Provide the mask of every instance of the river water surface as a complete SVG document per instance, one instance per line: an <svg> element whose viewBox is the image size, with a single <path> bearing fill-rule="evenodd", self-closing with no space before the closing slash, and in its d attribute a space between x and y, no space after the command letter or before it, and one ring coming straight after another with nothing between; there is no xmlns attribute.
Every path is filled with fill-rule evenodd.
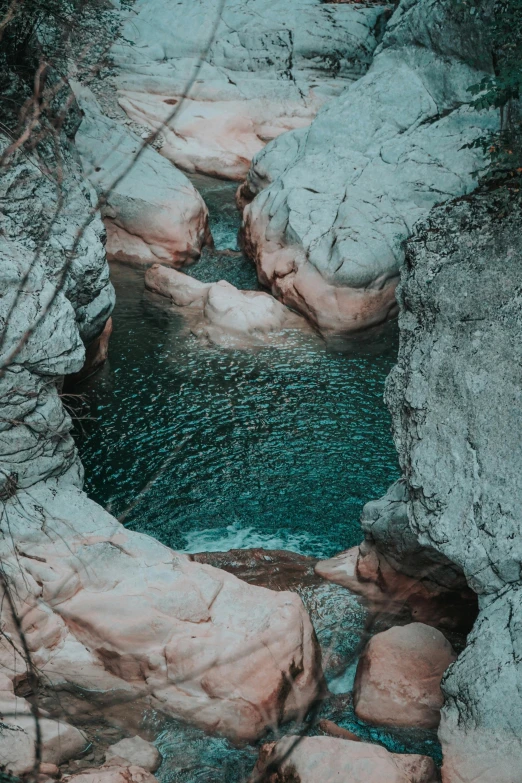
<svg viewBox="0 0 522 783"><path fill-rule="evenodd" d="M239 351L201 345L191 334L184 318L167 300L144 290L143 272L116 263L111 266L117 298L108 364L78 389L86 396L90 419L83 422L77 439L86 474L86 491L132 529L148 533L170 546L187 551L220 550L258 546L289 549L324 557L361 541L359 515L364 502L380 496L398 476L397 460L391 437L389 415L383 401L384 381L396 359L398 338L395 322L353 340L340 351L328 348L318 336L296 336L283 346ZM234 184L199 177L196 184L209 205L216 247L235 251L239 217L233 202ZM186 271L203 280L226 279L241 288L258 287L253 265L238 253L206 252L202 260Z"/></svg>

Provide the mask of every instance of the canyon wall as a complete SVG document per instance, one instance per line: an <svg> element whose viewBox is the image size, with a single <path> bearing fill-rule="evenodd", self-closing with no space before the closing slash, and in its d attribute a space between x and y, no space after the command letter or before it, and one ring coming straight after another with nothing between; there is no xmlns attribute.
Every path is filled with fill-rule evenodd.
<svg viewBox="0 0 522 783"><path fill-rule="evenodd" d="M503 188L490 192L485 191L434 209L426 220L417 226L408 244L398 292L401 338L398 362L389 379L386 396L393 420L394 436L405 481L405 495L373 511L374 525L366 525L374 543L390 556L395 564L412 576L417 562L420 576L450 587L461 573L479 597L479 614L464 651L449 669L443 682L445 700L439 734L444 754L443 783L515 783L522 768L522 616L521 612L522 514L522 446L519 429L522 411L522 383L520 338L522 318L520 275L522 260L522 201L517 191Z"/></svg>
<svg viewBox="0 0 522 783"><path fill-rule="evenodd" d="M477 184L472 175L483 164L480 150L466 148L467 144L498 125L498 111L477 112L470 109L468 87L492 72L492 60L482 35L487 25L488 4L474 17L449 0L402 0L389 22L368 72L322 109L310 127L287 133L272 142L254 158L247 180L239 194L244 210L244 241L246 251L256 263L259 278L280 300L306 315L324 335L355 331L382 322L396 312L394 293L403 257L403 241L410 235L414 225L438 203L472 191Z"/></svg>

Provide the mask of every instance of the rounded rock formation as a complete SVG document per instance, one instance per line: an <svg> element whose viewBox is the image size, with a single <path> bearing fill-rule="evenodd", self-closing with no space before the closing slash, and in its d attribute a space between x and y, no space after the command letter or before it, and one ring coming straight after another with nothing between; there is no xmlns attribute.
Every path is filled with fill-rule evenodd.
<svg viewBox="0 0 522 783"><path fill-rule="evenodd" d="M439 724L443 697L440 685L442 677L449 665L455 661L456 656L450 644L439 630L421 623L412 623L405 626L397 626L376 635L370 640L359 661L354 686L354 705L356 715L364 721L376 725L399 727L434 728Z"/></svg>

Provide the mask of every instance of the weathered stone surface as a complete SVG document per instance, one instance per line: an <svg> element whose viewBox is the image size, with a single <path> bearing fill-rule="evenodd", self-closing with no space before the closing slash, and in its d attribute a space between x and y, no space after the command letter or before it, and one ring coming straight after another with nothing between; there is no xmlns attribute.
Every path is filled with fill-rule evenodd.
<svg viewBox="0 0 522 783"><path fill-rule="evenodd" d="M196 261L203 247L211 241L208 225L208 212L203 200L186 176L150 146L145 148L134 164L133 160L145 141L122 124L104 115L94 95L86 88L76 84L75 93L84 115L76 137L76 143L86 175L100 195L108 193L102 212L107 232L107 258L139 266L147 266L159 262L178 267Z"/></svg>
<svg viewBox="0 0 522 783"><path fill-rule="evenodd" d="M398 363L389 380L387 394L399 457L408 489L407 516L410 529L420 546L437 551L460 572L479 595L480 612L466 647L444 679L441 687L446 697L439 732L444 753L443 778L445 783L513 783L522 765L522 709L521 624L520 607L522 472L522 455L519 428L522 395L519 350L522 310L519 276L522 260L520 195L506 189L480 193L433 210L408 243L399 296L401 340ZM406 571L413 564L406 558Z"/></svg>
<svg viewBox="0 0 522 783"><path fill-rule="evenodd" d="M126 738L109 747L105 756L106 763L115 759L123 759L130 766L138 766L150 772L156 771L161 763L162 757L160 753L154 745L138 736L130 738Z"/></svg>
<svg viewBox="0 0 522 783"><path fill-rule="evenodd" d="M316 783L336 783L347 780L351 783L436 783L437 779L436 769L433 760L427 757L418 755L405 755L390 753L385 749L376 745L329 737L287 737L276 743L270 743L262 747L257 765L251 778L251 783L257 783L261 781L268 783ZM272 772L272 765L277 767Z"/></svg>
<svg viewBox="0 0 522 783"><path fill-rule="evenodd" d="M53 487L49 481L32 487L30 497L20 492L8 507L9 531L2 522L3 543L0 550L5 570L16 586L17 605L28 627L27 638L36 665L44 677L58 689L82 688L84 700L118 705L127 701L128 721L145 701L164 713L237 740L255 739L269 726L306 712L320 684L320 669L313 629L298 595L285 592L277 593L246 584L226 572L193 562L144 535L130 532L64 479ZM14 556L13 541L24 555Z"/></svg>
<svg viewBox="0 0 522 783"><path fill-rule="evenodd" d="M203 283L175 270L156 265L145 272L145 284L148 289L168 298L178 307L187 308L186 313L190 319L192 332L206 341L224 346L245 347L267 343L273 344L275 340L284 339L288 330L310 331L309 326L303 318L290 310L267 293L255 291L241 291L224 280L214 283Z"/></svg>
<svg viewBox="0 0 522 783"><path fill-rule="evenodd" d="M35 764L35 752L36 724L28 702L14 695L12 681L3 674L0 684L0 765L15 775L32 772ZM67 723L50 720L42 715L38 718L41 737L41 753L42 767L56 765L75 757L81 753L86 746L86 739L80 731Z"/></svg>
<svg viewBox="0 0 522 783"><path fill-rule="evenodd" d="M369 641L359 660L354 687L354 705L357 716L367 722L377 725L400 727L432 728L438 726L443 699L440 685L443 674L456 657L450 644L439 630L421 623L412 623L405 626L397 626L376 635Z"/></svg>
<svg viewBox="0 0 522 783"><path fill-rule="evenodd" d="M361 525L366 538L362 544L316 564L315 571L324 578L341 585L362 596L370 609L400 619L409 619L441 628L469 632L478 613L477 595L467 586L465 578L460 569L432 547L422 547L408 522L407 490L403 481L397 481L382 499L365 504L361 517Z"/></svg>
<svg viewBox="0 0 522 783"><path fill-rule="evenodd" d="M136 765L126 766L119 766L110 764L97 769L90 769L74 775L64 778L69 783L157 783L157 779L148 771Z"/></svg>
<svg viewBox="0 0 522 783"><path fill-rule="evenodd" d="M326 5L319 0L286 0L284 7L269 0L227 0L212 43L190 92L172 126L161 132L165 142L160 152L182 168L239 180L246 175L251 158L269 140L288 130L308 125L321 105L367 69L385 23L386 6ZM112 54L119 71L117 79L121 105L133 120L155 129L174 111L195 72L200 56L205 51L222 3L218 0L138 0L122 29L122 41L113 47Z"/></svg>
<svg viewBox="0 0 522 783"><path fill-rule="evenodd" d="M244 239L246 251L256 261L260 281L285 303L304 313L324 334L359 330L383 321L396 312L394 293L403 257L403 240L411 234L414 224L436 204L469 192L476 186L472 173L482 165L481 152L463 146L499 123L496 111L478 113L468 108L468 88L492 70L491 58L481 37L481 17L464 16L451 0L403 0L393 16L368 72L320 111L310 127L282 135L255 157L240 199L259 194L244 210Z"/></svg>
<svg viewBox="0 0 522 783"><path fill-rule="evenodd" d="M58 196L46 177L25 156L1 176L3 218L1 315L6 317L14 303L1 358L13 353L10 367L0 379L2 412L0 435L2 514L0 522L0 558L34 664L45 684L64 696L68 706L77 695L70 714L79 720L92 703L107 713L118 711L121 722L138 722L145 705L238 740L255 738L271 726L305 712L322 681L317 647L310 622L298 596L246 585L230 574L194 562L165 548L149 537L129 532L81 491L82 471L70 432L71 422L62 405L58 392L62 376L81 370L85 353L83 344L97 335L107 320L113 300L103 248L101 219L91 209L95 196L82 182L70 159L70 177L64 180L65 207L54 227L52 220ZM14 683L23 675L27 665L17 649L18 630L5 599L1 600L0 670ZM32 252L48 231L48 237L17 301L14 290L33 259ZM77 225L89 226L70 265L67 253L74 247ZM18 353L13 350L30 325L34 328Z"/></svg>

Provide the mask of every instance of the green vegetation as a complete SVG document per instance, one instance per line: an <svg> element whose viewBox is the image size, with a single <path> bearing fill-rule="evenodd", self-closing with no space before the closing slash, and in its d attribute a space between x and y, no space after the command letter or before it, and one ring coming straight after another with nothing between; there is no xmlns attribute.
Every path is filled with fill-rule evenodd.
<svg viewBox="0 0 522 783"><path fill-rule="evenodd" d="M494 65L494 74L483 79L480 83L470 86L471 104L475 109L480 110L492 107L499 109L501 121L499 132L477 139L471 146L481 147L489 158L489 166L484 178L489 180L521 179L522 169L522 0L495 0L492 4L492 15L484 21L488 25L486 40L491 47ZM479 12L484 5L484 0L464 0L463 5L471 16Z"/></svg>

